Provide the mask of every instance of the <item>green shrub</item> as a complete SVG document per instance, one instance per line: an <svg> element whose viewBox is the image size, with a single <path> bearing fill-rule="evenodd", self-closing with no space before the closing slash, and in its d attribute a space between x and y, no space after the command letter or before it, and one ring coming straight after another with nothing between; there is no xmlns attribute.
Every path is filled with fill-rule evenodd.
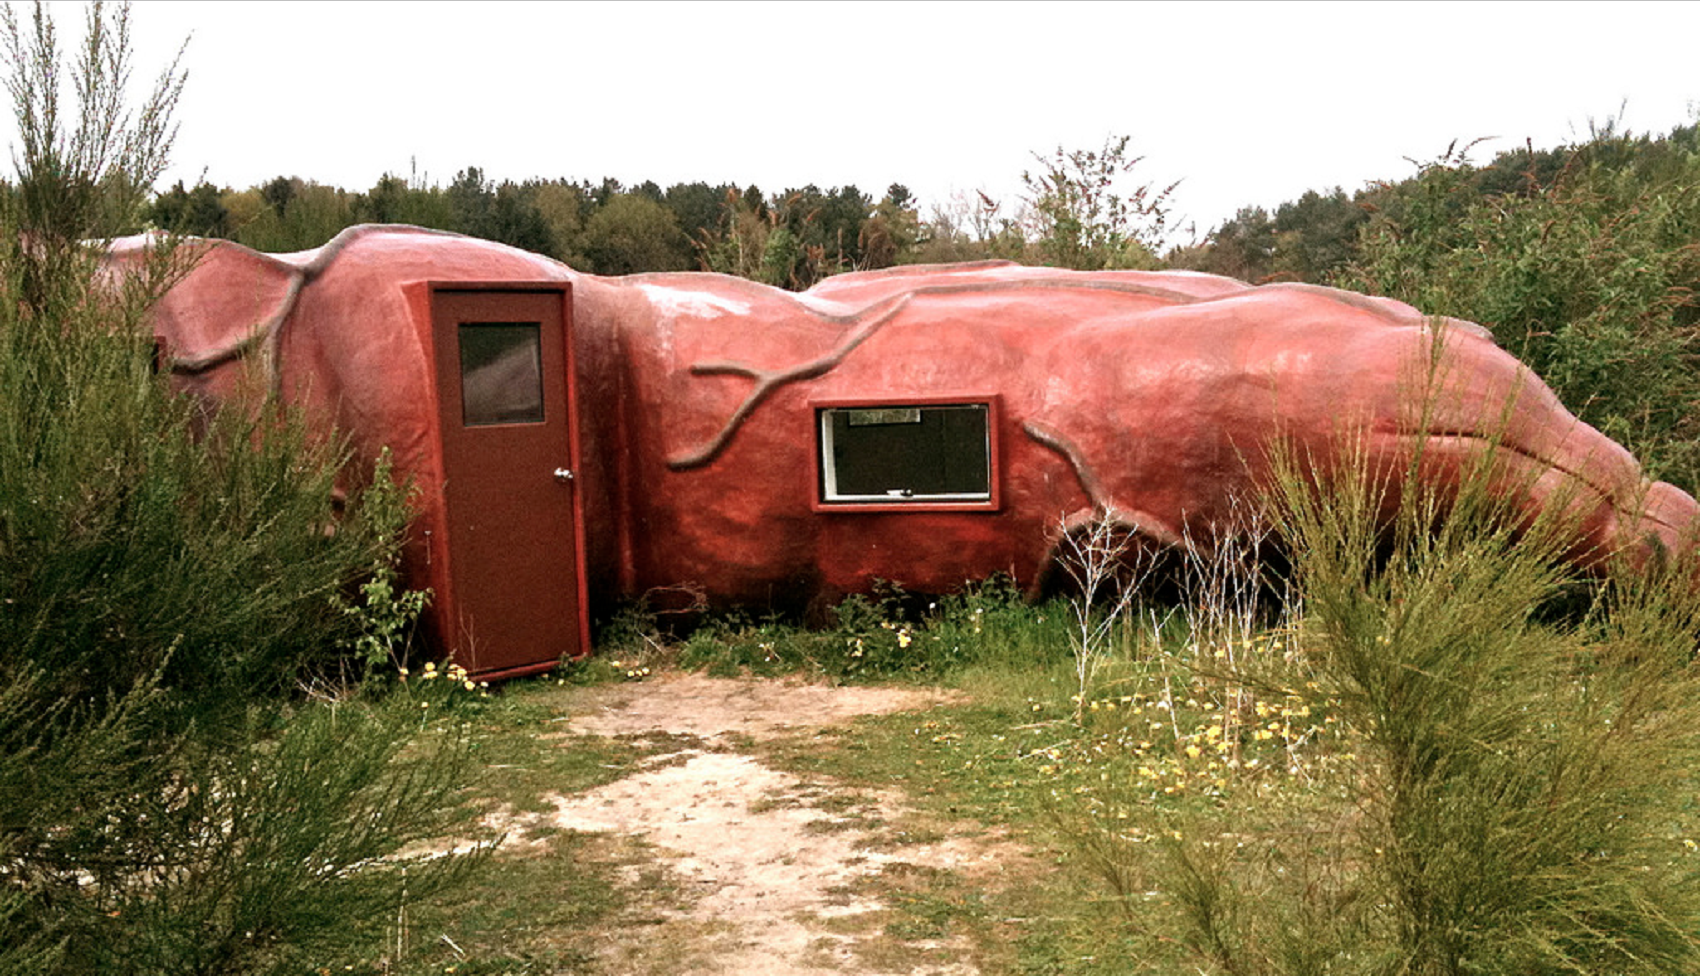
<svg viewBox="0 0 1700 976"><path fill-rule="evenodd" d="M34 830L8 832L13 862L29 870L29 900L2 943L15 946L53 945L52 973L262 973L324 957L361 932L372 942L399 939L398 921L421 900L462 879L475 862L464 857L401 857L396 852L422 840L445 837L465 819L460 792L468 764L466 726L443 710L442 696L399 692L377 701L315 701L283 712L259 707L221 741L185 737L174 750L110 768L108 779L130 772L128 782L97 783L89 767L102 758L41 749L32 808L40 819ZM89 800L123 799L122 816L110 805L84 812ZM78 728L80 742L111 740ZM18 776L0 777L0 788L15 787Z"/></svg>
<svg viewBox="0 0 1700 976"><path fill-rule="evenodd" d="M1700 962L1700 893L1672 835L1700 733L1691 650L1696 608L1687 570L1656 579L1620 574L1595 612L1580 621L1543 622L1541 609L1565 596L1572 571L1561 560L1574 525L1551 513L1532 526L1520 526L1507 499L1489 492L1486 465L1469 476L1456 502L1407 483L1390 555L1377 551L1378 534L1361 509L1339 498L1365 496L1362 482L1342 484L1326 502L1288 482L1288 530L1301 552L1297 568L1305 605L1307 670L1364 746L1354 855L1377 865L1364 875L1373 902L1389 905L1391 942L1411 972L1681 972Z"/></svg>
<svg viewBox="0 0 1700 976"><path fill-rule="evenodd" d="M431 591L405 589L400 568L400 548L411 517L413 492L395 484L390 451L385 447L375 465L371 485L359 498L362 517L373 529L376 552L359 587L357 600L333 593L332 605L359 627L349 647L355 659L351 664L368 679L383 680L398 672L405 676L413 630L431 597Z"/></svg>
<svg viewBox="0 0 1700 976"><path fill-rule="evenodd" d="M1455 316L1487 325L1500 343L1540 375L1578 416L1633 450L1654 475L1693 489L1700 481L1700 410L1696 412L1697 292L1700 284L1700 155L1672 144L1657 152L1644 141L1606 133L1571 152L1565 169L1521 194L1482 195L1460 153L1424 167L1417 177L1380 194L1380 211L1365 225L1357 262L1338 277L1343 286L1401 299L1430 314Z"/></svg>
<svg viewBox="0 0 1700 976"><path fill-rule="evenodd" d="M1064 151L1060 146L1051 156L1034 155L1040 170L1022 173L1027 203L1037 219L1040 235L1036 249L1042 264L1085 270L1109 268L1154 268L1159 264L1155 255L1164 242L1170 210L1169 198L1179 182L1160 189L1149 183L1128 187L1123 196L1117 183L1144 159L1128 155L1129 136L1107 138L1101 149Z"/></svg>
<svg viewBox="0 0 1700 976"><path fill-rule="evenodd" d="M0 528L0 972L33 973L230 973L272 970L308 947L374 924L445 882L460 860L408 865L396 856L403 845L439 836L460 807L454 798L466 771L464 733L434 717L431 700L301 701L301 682L332 672L362 637L388 640L396 609L367 599L353 614L335 599L393 556L405 511L391 485L350 498L345 516L333 519L333 487L347 453L276 405L211 413L169 392L143 322L147 305L181 268L168 239L119 276L98 244L130 224L164 157L180 75L171 69L137 116L127 115L122 88L128 69L127 10L91 9L84 58L64 69L47 10L39 5L27 26L7 9L0 34L23 134L17 182L0 186ZM73 75L82 118L67 130L55 85Z"/></svg>
<svg viewBox="0 0 1700 976"><path fill-rule="evenodd" d="M1243 693L1180 704L1173 695L1149 724L1150 700L1122 707L1094 742L1106 754L1057 818L1077 858L1128 909L1124 925L1229 973L1691 973L1700 962L1700 891L1693 863L1692 769L1700 753L1700 678L1692 654L1700 616L1693 561L1639 575L1624 571L1596 589L1597 597L1582 614L1549 614L1551 605L1574 598L1575 570L1563 559L1574 528L1557 503L1532 524L1521 518L1489 461L1463 470L1456 492L1434 488L1407 472L1349 471L1322 483L1293 461L1283 481L1279 528L1293 549L1293 586L1303 615L1276 640L1196 659L1186 689L1237 686Z"/></svg>

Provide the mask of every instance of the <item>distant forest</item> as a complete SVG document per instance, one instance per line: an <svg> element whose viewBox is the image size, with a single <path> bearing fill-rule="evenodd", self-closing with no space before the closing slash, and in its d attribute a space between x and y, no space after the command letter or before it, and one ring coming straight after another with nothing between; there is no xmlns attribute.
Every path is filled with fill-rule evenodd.
<svg viewBox="0 0 1700 976"><path fill-rule="evenodd" d="M899 183L875 197L854 186L764 191L755 186L533 180L495 182L469 167L445 187L388 174L362 193L286 175L247 189L177 185L155 197L143 218L151 227L231 239L271 253L312 248L356 223L405 223L465 233L552 256L579 270L600 274L709 269L798 290L836 273L909 264L1001 258L1069 268L1174 268L1213 272L1256 283L1288 281L1333 285L1402 299L1426 312L1478 321L1549 383L1575 412L1648 460L1650 472L1693 489L1700 480L1700 129L1692 124L1659 136L1621 132L1610 122L1574 145L1501 151L1482 164L1457 144L1402 179L1308 192L1273 209L1249 207L1189 243L1173 244L1168 188L1141 183L1125 137L1096 148L1037 155L1017 200L1001 202L976 193L925 206Z"/></svg>

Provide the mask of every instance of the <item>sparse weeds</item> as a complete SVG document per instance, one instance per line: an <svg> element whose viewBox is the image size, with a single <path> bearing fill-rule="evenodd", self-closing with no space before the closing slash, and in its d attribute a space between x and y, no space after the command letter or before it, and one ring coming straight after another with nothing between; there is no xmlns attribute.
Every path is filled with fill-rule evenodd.
<svg viewBox="0 0 1700 976"><path fill-rule="evenodd" d="M922 598L889 583L878 583L870 594L852 594L833 609L835 627L814 630L771 618L757 620L735 613L711 619L677 646L677 665L718 675L751 674L761 676L802 673L843 681L912 680L948 681L976 668L1002 672L1048 659L1060 646L1061 607L1033 611L1006 578L997 578L939 599Z"/></svg>
<svg viewBox="0 0 1700 976"><path fill-rule="evenodd" d="M598 951L605 942L603 928L617 924L638 898L664 902L669 892L665 879L646 893L621 882L621 873L647 865L654 853L631 841L563 831L548 837L543 855L524 857L500 856L500 883L462 886L416 912L411 927L422 937L405 955L389 952L352 953L337 965L302 971L352 973L361 976L412 976L581 973L598 971Z"/></svg>
<svg viewBox="0 0 1700 976"><path fill-rule="evenodd" d="M1540 609L1571 592L1572 572L1560 558L1573 534L1558 503L1541 519L1508 519L1510 500L1486 465L1462 472L1455 493L1442 498L1407 479L1393 497L1387 483L1346 479L1319 495L1311 480L1287 478L1281 529L1295 544L1294 578L1305 614L1259 637L1189 641L1161 682L1087 703L1082 736L1039 752L1054 794L1059 835L1122 911L1123 925L1156 957L1181 944L1193 962L1233 973L1395 972L1417 974L1693 971L1700 900L1689 858L1691 769L1700 741L1692 635L1700 632L1691 567L1612 578L1589 613L1548 622ZM1390 528L1379 519L1390 505L1401 513Z"/></svg>
<svg viewBox="0 0 1700 976"><path fill-rule="evenodd" d="M823 635L769 618L758 622L738 613L711 621L691 634L679 650L679 662L682 667L707 670L712 675L727 676L745 673L764 676L819 670L816 660L819 644L828 639Z"/></svg>
<svg viewBox="0 0 1700 976"><path fill-rule="evenodd" d="M1073 652L1076 685L1074 718L1078 724L1083 718L1086 700L1109 653L1108 642L1118 622L1127 615L1150 564L1147 551L1137 548L1129 558L1130 536L1139 527L1125 523L1114 511L1104 511L1084 524L1072 526L1065 521L1059 526L1060 536L1058 561L1073 585L1072 598L1067 603L1071 624L1069 636Z"/></svg>

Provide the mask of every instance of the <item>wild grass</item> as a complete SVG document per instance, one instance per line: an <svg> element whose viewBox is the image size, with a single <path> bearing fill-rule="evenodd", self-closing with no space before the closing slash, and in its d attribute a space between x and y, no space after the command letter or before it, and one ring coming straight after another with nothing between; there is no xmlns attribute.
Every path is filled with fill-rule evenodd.
<svg viewBox="0 0 1700 976"><path fill-rule="evenodd" d="M1455 495L1355 476L1317 491L1309 479L1286 478L1280 529L1294 545L1293 582L1303 610L1286 628L1181 659L1183 702L1172 677L1093 704L1081 737L1058 760L1056 821L1065 843L1156 957L1179 945L1194 964L1229 973L1563 973L1693 971L1699 918L1689 820L1700 718L1695 702L1693 566L1613 576L1584 613L1552 609L1573 598L1576 573L1562 557L1573 534L1559 503L1535 521L1518 518L1486 469L1466 471ZM1398 515L1391 527L1381 520L1396 486Z"/></svg>
<svg viewBox="0 0 1700 976"><path fill-rule="evenodd" d="M1700 592L1690 557L1590 580L1571 562L1575 529L1562 496L1530 519L1498 470L1466 464L1441 492L1400 471L1372 477L1351 466L1330 482L1289 473L1273 509L1292 561L1278 576L1260 560L1265 539L1193 550L1178 604L1163 612L1137 604L1112 617L1089 667L1080 663L1080 607L1062 602L1030 607L1002 588L937 603L918 618L874 615L860 605L840 630L808 634L771 623L726 625L691 639L681 660L726 672L799 670L823 678L929 680L969 691L970 704L864 720L852 729L768 748L771 759L797 770L903 789L930 814L994 824L1061 853L1063 870L1022 892L1039 921L1000 934L1033 971L1276 974L1681 973L1700 967L1700 842L1693 771L1700 756L1700 697L1693 652L1700 629ZM889 643L870 655L870 635Z"/></svg>

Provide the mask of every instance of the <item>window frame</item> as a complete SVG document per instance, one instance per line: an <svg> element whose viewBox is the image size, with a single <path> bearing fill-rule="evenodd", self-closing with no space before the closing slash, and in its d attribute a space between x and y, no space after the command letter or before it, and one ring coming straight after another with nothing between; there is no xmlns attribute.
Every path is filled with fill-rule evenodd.
<svg viewBox="0 0 1700 976"><path fill-rule="evenodd" d="M959 395L889 396L821 399L808 401L808 416L812 429L809 497L813 511L836 513L996 512L1001 508L1000 460L1001 401L997 393ZM986 426L987 491L984 497L966 497L947 495L926 495L903 497L854 496L835 498L828 496L831 438L830 419L832 412L839 410L933 408L941 407L984 407Z"/></svg>

